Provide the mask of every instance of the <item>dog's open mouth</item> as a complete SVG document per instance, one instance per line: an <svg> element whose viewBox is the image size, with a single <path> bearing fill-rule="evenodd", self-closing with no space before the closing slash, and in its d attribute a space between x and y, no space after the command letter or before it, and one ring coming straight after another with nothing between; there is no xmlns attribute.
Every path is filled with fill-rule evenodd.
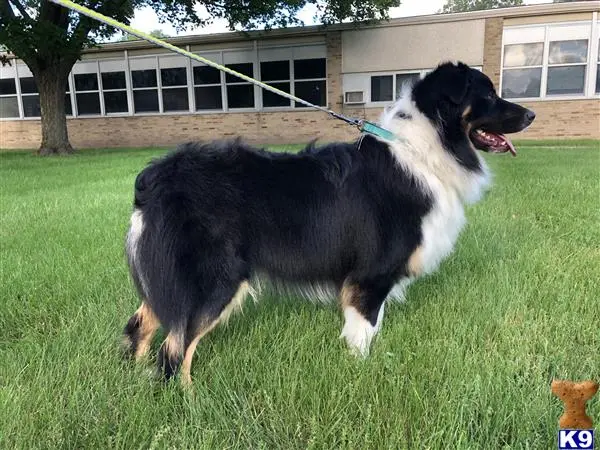
<svg viewBox="0 0 600 450"><path fill-rule="evenodd" d="M516 150L509 138L502 134L485 131L481 129L476 129L470 133L470 138L475 147L482 150L494 153L502 153L509 152L515 157L517 153Z"/></svg>

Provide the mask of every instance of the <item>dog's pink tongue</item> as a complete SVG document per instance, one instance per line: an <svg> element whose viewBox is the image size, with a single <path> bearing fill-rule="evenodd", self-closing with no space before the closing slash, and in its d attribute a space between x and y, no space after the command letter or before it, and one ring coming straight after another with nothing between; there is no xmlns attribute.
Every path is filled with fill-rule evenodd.
<svg viewBox="0 0 600 450"><path fill-rule="evenodd" d="M502 134L498 133L493 133L489 132L485 135L489 140L492 146L492 151L498 153L504 153L509 151L515 157L517 153L516 150L509 138Z"/></svg>
<svg viewBox="0 0 600 450"><path fill-rule="evenodd" d="M504 138L509 150L513 157L516 157L517 155L516 149L510 139L503 135L500 136L503 138Z"/></svg>

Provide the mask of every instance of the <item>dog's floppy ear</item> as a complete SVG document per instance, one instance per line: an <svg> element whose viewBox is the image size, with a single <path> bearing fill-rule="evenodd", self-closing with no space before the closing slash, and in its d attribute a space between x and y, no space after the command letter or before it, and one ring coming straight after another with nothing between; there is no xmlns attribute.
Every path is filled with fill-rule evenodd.
<svg viewBox="0 0 600 450"><path fill-rule="evenodd" d="M448 74L447 83L445 87L445 94L451 102L457 105L461 104L464 100L469 89L471 83L469 70L466 65L460 64L454 67L452 71Z"/></svg>

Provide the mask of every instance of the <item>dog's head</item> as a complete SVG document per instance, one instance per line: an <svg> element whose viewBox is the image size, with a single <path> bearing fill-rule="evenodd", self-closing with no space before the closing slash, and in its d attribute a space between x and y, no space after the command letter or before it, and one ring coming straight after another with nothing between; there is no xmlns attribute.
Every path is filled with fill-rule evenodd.
<svg viewBox="0 0 600 450"><path fill-rule="evenodd" d="M412 90L412 96L417 108L436 124L444 146L464 165L474 169L479 167L478 159L475 150L498 153L510 152L516 156L516 151L510 140L504 135L525 130L533 121L536 115L533 111L498 97L491 81L485 74L462 63L443 63L417 83Z"/></svg>

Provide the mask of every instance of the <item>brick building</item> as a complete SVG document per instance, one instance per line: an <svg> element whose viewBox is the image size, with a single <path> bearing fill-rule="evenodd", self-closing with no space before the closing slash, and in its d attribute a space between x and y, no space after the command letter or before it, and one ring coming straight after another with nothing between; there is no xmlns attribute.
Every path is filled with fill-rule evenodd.
<svg viewBox="0 0 600 450"><path fill-rule="evenodd" d="M482 70L492 78L502 96L533 108L538 115L534 125L522 134L520 138L600 138L600 0L528 6L476 12L403 18L358 28L348 25L293 28L268 32L232 33L172 38L170 42L316 103L350 115L377 118L383 107L391 103L406 80L421 76L444 60L460 60ZM77 147L152 146L168 145L188 140L239 135L260 143L305 142L316 137L326 140L352 138L356 133L353 128L320 112L307 109L211 68L140 41L110 43L86 52L71 72L67 93L68 124L71 143ZM30 72L24 64L18 62L0 69L0 148L34 148L40 141L39 101L36 87Z"/></svg>

